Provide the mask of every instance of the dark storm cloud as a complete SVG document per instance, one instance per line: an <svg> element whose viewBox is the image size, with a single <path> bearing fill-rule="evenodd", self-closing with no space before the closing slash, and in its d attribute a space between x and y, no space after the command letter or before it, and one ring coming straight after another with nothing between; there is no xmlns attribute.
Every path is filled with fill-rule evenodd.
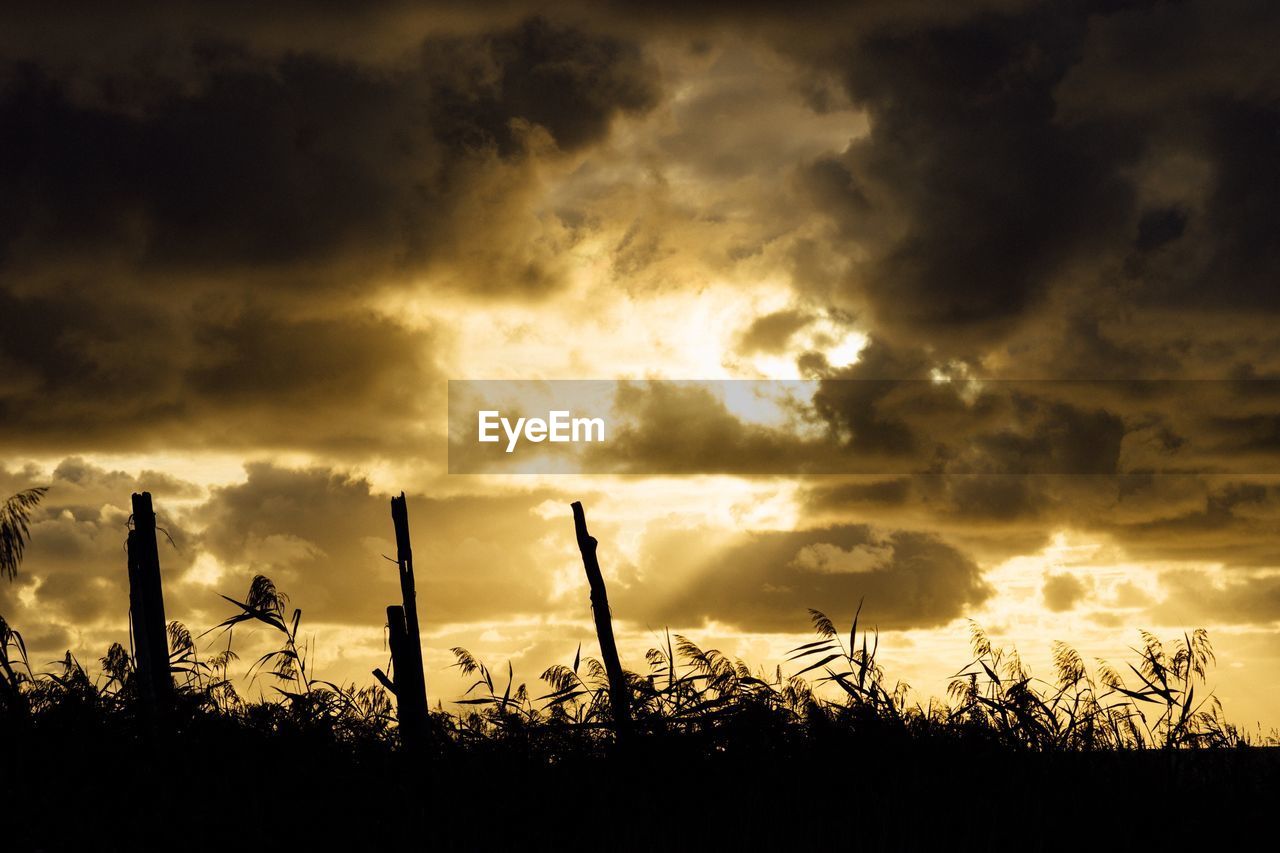
<svg viewBox="0 0 1280 853"><path fill-rule="evenodd" d="M1192 0L1179 3L1135 3L1091 18L1078 62L1060 85L1058 95L1064 115L1075 118L1115 113L1157 114L1184 109L1226 95L1245 100L1274 98L1280 94L1280 62L1273 49L1274 32L1280 16L1274 4L1241 0Z"/></svg>
<svg viewBox="0 0 1280 853"><path fill-rule="evenodd" d="M658 6L663 21L648 23L622 4L552 4L536 19L519 3L481 14L444 2L416 16L408 4L382 3L309 9L306 28L286 25L293 12L197 4L169 16L146 4L56 27L20 21L0 46L8 59L0 76L3 286L0 399L18 432L35 396L89 412L94 394L70 392L127 379L161 399L132 403L159 420L193 418L207 389L243 367L173 350L180 340L222 347L243 329L245 350L264 350L263 332L279 329L286 362L305 336L366 361L375 382L425 383L430 371L387 378L386 351L372 336L427 353L431 339L358 314L369 293L387 282L434 271L440 284L480 295L552 293L561 279L564 246L538 238L529 164L550 151L577 152L603 140L614 117L657 104L660 87L642 49L648 39L706 40L732 22L778 47L794 64L799 86L837 83L871 123L868 136L810 161L796 176L800 194L831 226L821 241L808 234L791 245L798 287L821 302L849 303L878 339L895 340L915 377L955 356L991 373L1179 374L1206 360L1243 370L1280 363L1273 335L1251 331L1247 342L1220 328L1173 329L1160 309L1271 310L1277 264L1272 231L1276 73L1264 37L1275 15L1259 3L1115 8L1085 3L805 4L806 16L751 3L728 12L703 4ZM743 351L778 352L810 308L774 313L743 331ZM749 163L720 134L701 132L699 170L741 176ZM862 446L909 453L914 438L899 422L854 423ZM103 362L138 347L190 367L191 374ZM199 323L211 294L239 319ZM270 369L259 382L263 400L284 387ZM738 91L699 93L709 111ZM63 396L49 383L52 376L73 378ZM132 323L161 342L138 341Z"/></svg>
<svg viewBox="0 0 1280 853"><path fill-rule="evenodd" d="M980 363L1010 337L1066 322L1096 327L1099 309L1123 323L1128 311L1195 308L1220 315L1277 308L1272 286L1278 267L1275 139L1280 70L1269 47L1280 21L1271 3L1178 3L1174 4L1033 4L942 19L866 20L837 47L819 36L786 45L792 57L840 75L852 102L868 111L871 131L843 152L818 159L804 172L803 185L832 224L831 249L852 261L844 281L810 283L822 297L869 305L882 334ZM1182 348L1159 360L1094 360L1083 375L1167 375L1195 367L1194 341L1221 338L1221 329L1190 329ZM1154 346L1167 318L1127 316L1125 350L1140 354ZM1082 341L1067 339L1047 367L1061 376L1076 365L1063 355Z"/></svg>
<svg viewBox="0 0 1280 853"><path fill-rule="evenodd" d="M418 441L425 395L436 374L430 362L431 334L412 330L356 304L318 317L304 317L231 296L184 300L150 300L127 294L60 288L52 292L17 298L0 291L0 362L6 375L0 379L0 442L30 449L75 446L87 449L123 448L161 440L170 446L360 448L370 451L395 440ZM401 432L386 430L388 418L410 420Z"/></svg>
<svg viewBox="0 0 1280 853"><path fill-rule="evenodd" d="M1210 561L1242 568L1280 565L1275 535L1280 509L1276 496L1275 384L1257 381L1057 382L895 381L851 378L912 365L874 344L866 360L821 383L813 410L797 404L792 424L753 423L731 410L707 387L686 383L628 383L619 395L628 418L585 458L589 469L645 472L828 475L806 481L800 497L809 524L857 520L940 531L986 561L1040 550L1055 529L1089 531L1117 543L1134 559Z"/></svg>
<svg viewBox="0 0 1280 853"><path fill-rule="evenodd" d="M642 227L628 199L612 273L663 277L706 243L734 264L783 252L799 304L747 324L737 342L744 353L793 353L805 377L874 380L847 386L825 380L807 435L744 424L716 400L696 395L631 400L638 426L616 446L624 467L761 474L826 469L852 455L883 472L874 482L827 481L804 492L810 513L942 532L966 553L991 557L1032 550L1055 528L1105 533L1141 559L1217 561L1238 569L1277 566L1275 486L1259 476L1279 446L1275 396L1249 379L1280 376L1279 291L1280 81L1275 4L1231 1L1127 4L1034 2L743 4L553 4L535 21L521 2L478 11L466 4L328 3L321 9L244 3L54 7L0 28L0 443L27 448L275 447L390 455L422 444L441 331L371 310L375 297L416 277L478 301L553 296L563 277L567 245L540 229L560 209L574 233L592 228L596 211L542 192L540 163L569 163L605 140L615 118L656 107L665 91L645 57L649 41L666 38L707 54L726 32L768 41L795 66L794 95L819 112L847 102L865 113L870 133L818 156L721 118L755 97L750 81L694 94L701 119L653 147L708 184L752 183L765 171L790 188L744 204L736 195L694 209L687 221L730 232L715 242L657 204ZM302 516L264 511L316 490L313 512L335 531L385 527L385 498L339 474L262 469L211 499L209 546L234 564L239 581L259 567L322 579L318 612L336 616L342 596L380 607L387 581L359 590L341 569L375 559ZM127 484L72 463L58 483L101 482L104 496L44 517L49 545L68 560L106 551ZM1228 379L1190 402L1174 393L1127 398L1102 386L1042 386L1005 396L958 381L967 378L1159 377ZM514 519L506 549L460 534L443 540L483 577L543 530L521 499L497 509L476 497L466 510ZM836 371L819 352L794 353L803 322L837 309L872 337L855 367ZM1265 574L1207 593L1206 601L1262 621L1276 613ZM50 605L84 614L120 591L106 575L79 586L67 575L46 587ZM773 572L839 598L853 589L841 574L790 569L792 553ZM461 574L435 593L445 612L466 618L482 590ZM857 565L868 544L849 534L836 551L810 551L808 566ZM744 564L786 610L801 604L744 553ZM740 620L768 622L716 567ZM511 606L547 593L512 579ZM680 597L676 613L700 619L704 606ZM361 522L343 522L340 506L361 507ZM921 612L950 613L946 606L917 601Z"/></svg>
<svg viewBox="0 0 1280 853"><path fill-rule="evenodd" d="M1011 381L947 378L896 380L872 378L888 365L912 364L886 355L882 344L872 343L867 359L811 382L717 381L540 382L472 383L474 394L451 407L450 463L454 472L566 472L680 475L731 474L746 476L862 475L848 484L815 486L808 492L811 508L822 513L883 510L929 516L937 523L1052 526L1080 523L1112 529L1196 512L1186 501L1186 483L1197 483L1196 500L1203 502L1209 482L1280 475L1275 412L1280 385L1273 380L1187 381ZM476 411L497 410L513 415L540 415L559 407L602 416L608 423L606 440L581 443L476 442Z"/></svg>
<svg viewBox="0 0 1280 853"><path fill-rule="evenodd" d="M1140 152L1139 138L1125 122L1065 127L1055 121L1054 87L1074 61L1087 21L1076 13L1044 3L1024 15L986 15L960 24L870 33L852 44L836 62L853 101L870 112L871 133L842 154L815 162L807 177L816 202L833 217L836 239L868 254L847 283L869 301L880 321L897 334L937 338L941 346L970 346L1005 332L1033 307L1078 256L1099 250L1129 222L1132 191L1121 179L1118 168L1132 162Z"/></svg>
<svg viewBox="0 0 1280 853"><path fill-rule="evenodd" d="M1195 500L1186 503L1167 501L1165 511L1153 517L1129 519L1117 518L1109 525L1100 518L1098 527L1109 528L1125 542L1127 548L1136 558L1175 559L1216 562L1245 567L1272 567L1280 565L1280 543L1275 535L1280 526L1280 486L1273 477L1242 481L1218 478L1217 482L1198 484L1200 493ZM1157 494L1171 485L1158 478L1148 487Z"/></svg>
<svg viewBox="0 0 1280 853"><path fill-rule="evenodd" d="M1189 474L1079 476L1045 475L1005 477L926 474L899 481L868 482L868 478L811 485L800 494L809 518L818 523L843 518L874 519L878 524L923 526L938 531L983 560L997 561L1041 550L1054 530L1081 531L1120 547L1129 560L1159 564L1181 562L1221 564L1230 572L1246 573L1280 565L1280 552L1275 533L1280 527L1280 501L1275 477L1238 478ZM890 490L894 500L872 500L867 497L900 482Z"/></svg>
<svg viewBox="0 0 1280 853"><path fill-rule="evenodd" d="M585 449L581 469L592 472L793 474L826 473L1025 476L1030 475L1115 475L1146 472L1222 472L1263 473L1280 471L1273 416L1262 414L1276 390L1273 383L1156 383L1028 382L874 378L876 361L870 360L808 385L797 382L627 382L614 385L609 440ZM497 458L519 463L519 457L494 452ZM564 399L577 387L567 381Z"/></svg>
<svg viewBox="0 0 1280 853"><path fill-rule="evenodd" d="M428 37L396 65L373 65L319 51L255 52L253 34L187 37L158 65L147 40L124 36L72 61L51 47L48 58L10 44L10 59L0 58L0 326L0 441L31 446L68 446L73 431L92 425L97 444L117 446L160 435L173 444L328 446L377 444L371 411L422 421L412 403L435 378L431 363L432 335L372 311L369 297L412 276L434 275L442 288L464 287L480 295L541 296L559 286L560 260L544 239L526 197L536 161L580 150L603 139L615 114L645 110L655 102L658 81L634 44L533 18L501 28ZM240 423L210 429L210 416Z"/></svg>
<svg viewBox="0 0 1280 853"><path fill-rule="evenodd" d="M102 252L125 261L133 274L267 274L280 269L295 274L293 284L313 289L324 265L355 262L388 270L421 267L458 235L451 216L487 162L523 156L531 128L542 128L561 150L574 150L600 139L615 113L645 109L656 97L653 78L634 46L569 30L534 19L512 29L478 36L430 39L404 68L373 68L322 55L255 56L238 43L211 42L193 45L190 69L177 79L148 79L149 90L85 99L38 62L9 63L0 74L0 179L5 186L3 259L11 269L21 270ZM98 82L108 94L115 92L109 70Z"/></svg>
<svg viewBox="0 0 1280 853"><path fill-rule="evenodd" d="M606 443L589 449L585 464L639 473L664 472L682 474L698 472L740 473L790 473L811 468L823 447L832 448L827 440L797 440L792 430L745 422L730 411L712 391L698 385L629 383L619 386L616 401L619 412L629 420L615 429Z"/></svg>
<svg viewBox="0 0 1280 853"><path fill-rule="evenodd" d="M974 562L955 547L930 535L906 531L880 533L865 525L846 525L820 530L754 533L743 543L720 550L693 568L687 580L674 587L646 577L626 595L627 609L618 611L623 619L647 620L650 624L697 625L711 619L743 630L765 632L805 630L807 608L820 609L842 619L851 615L864 597L867 622L889 629L937 626L964 614L967 608L979 604L991 594ZM663 573L669 555L700 552L688 541L699 533L676 531L653 543L647 558L653 572Z"/></svg>

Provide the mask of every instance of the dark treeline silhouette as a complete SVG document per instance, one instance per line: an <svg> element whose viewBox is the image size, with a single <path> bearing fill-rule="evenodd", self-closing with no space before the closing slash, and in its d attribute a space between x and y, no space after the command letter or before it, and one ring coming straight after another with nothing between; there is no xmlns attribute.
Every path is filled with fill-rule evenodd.
<svg viewBox="0 0 1280 853"><path fill-rule="evenodd" d="M604 660L582 654L541 674L542 691L517 682L510 665L499 675L463 648L453 649L458 669L474 681L454 713L422 707L421 655L406 649L410 607L418 632L404 495L392 503L404 600L389 673L370 686L339 685L315 673L298 611L268 577L257 576L204 645L180 622L164 624L159 664L166 687L144 676L143 656L114 643L94 678L69 652L53 671L35 671L19 634L0 618L0 707L5 733L0 788L8 814L0 845L17 849L129 849L160 844L203 849L307 844L479 849L511 846L544 849L763 848L834 842L855 849L914 850L937 844L960 850L1045 849L1204 840L1220 847L1242 840L1274 800L1280 778L1278 751L1227 722L1206 684L1214 656L1204 630L1165 643L1145 632L1128 678L1104 663L1093 673L1068 645L1055 646L1053 677L1041 681L972 625L972 660L958 669L945 700L913 703L904 684L891 682L877 661L878 634L860 625L861 606L846 634L821 612L810 611L816 638L793 651L789 671L764 672L676 634L648 652L642 671L625 670L615 645L603 576L580 503L572 507ZM129 551L130 579L145 585L156 535L148 495L136 496ZM236 629L252 622L276 636L276 648L242 666L235 648ZM242 675L270 685L256 700L236 689ZM134 614L134 647L141 649L141 620Z"/></svg>

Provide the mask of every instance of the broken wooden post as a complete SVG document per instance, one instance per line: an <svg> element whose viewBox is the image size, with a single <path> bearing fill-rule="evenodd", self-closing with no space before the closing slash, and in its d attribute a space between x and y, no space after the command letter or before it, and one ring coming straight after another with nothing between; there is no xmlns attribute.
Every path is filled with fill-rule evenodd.
<svg viewBox="0 0 1280 853"><path fill-rule="evenodd" d="M132 494L133 527L128 533L127 546L130 592L130 618L140 695L144 704L151 708L167 705L172 697L173 685L169 664L168 639L156 536L156 520L150 492Z"/></svg>
<svg viewBox="0 0 1280 853"><path fill-rule="evenodd" d="M388 641L392 657L392 672L396 680L400 680L401 674L400 665L403 661L407 634L403 607L399 605L391 605L386 608L388 631ZM399 689L393 680L391 688L392 692L398 694Z"/></svg>
<svg viewBox="0 0 1280 853"><path fill-rule="evenodd" d="M396 696L397 713L402 741L406 749L415 750L419 747L426 715L425 698L415 702L422 694L415 689L415 682L412 676L412 656L409 651L410 645L404 608L399 605L387 606L388 639L393 663L393 680L387 680L380 670L375 670L375 675Z"/></svg>
<svg viewBox="0 0 1280 853"><path fill-rule="evenodd" d="M414 684L404 608L400 605L391 605L386 608L389 646L392 658L392 677L388 677L380 668L373 670L373 675L396 699L397 714L403 746L409 750L416 750L422 742L421 736L426 718L425 699L419 704L415 702L415 697L421 694L413 689Z"/></svg>
<svg viewBox="0 0 1280 853"><path fill-rule="evenodd" d="M610 687L610 697L616 732L620 741L629 737L631 729L630 702L630 693L620 661L612 628L610 611L604 582L597 557L597 540L588 534L582 503L576 501L571 504L574 518L576 537L590 589L590 597L596 630Z"/></svg>
<svg viewBox="0 0 1280 853"><path fill-rule="evenodd" d="M428 710L417 608L412 553L408 526L406 497L403 493L391 499L391 511L396 538L398 566L403 605L387 607L389 634L394 670L393 690L397 703L397 714L406 746L413 746L427 726Z"/></svg>

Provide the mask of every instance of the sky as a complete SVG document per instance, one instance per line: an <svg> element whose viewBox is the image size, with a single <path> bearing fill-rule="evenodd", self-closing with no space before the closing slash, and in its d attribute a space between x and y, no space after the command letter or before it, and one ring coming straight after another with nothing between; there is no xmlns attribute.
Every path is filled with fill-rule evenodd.
<svg viewBox="0 0 1280 853"><path fill-rule="evenodd" d="M384 608L398 597L388 496L408 493L430 699L461 697L449 648L462 645L533 686L544 667L595 648L568 503L582 499L599 546L625 665L638 668L666 629L770 668L807 637L809 607L879 627L885 668L927 702L967 663L970 619L1048 678L1054 640L1117 664L1146 629L1170 639L1205 626L1218 653L1217 694L1236 723L1280 727L1280 158L1280 8L1265 2L1138 2L548 3L76 3L22 13L0 28L0 495L49 484L19 577L0 586L0 613L23 634L36 664L72 650L88 667L127 632L126 529L131 491L155 495L168 615L200 631L219 622L255 574L268 574L301 610L321 676L364 684L385 661ZM723 398L657 385L628 399L634 426L604 475L449 474L448 380L804 380L800 417L761 428Z"/></svg>

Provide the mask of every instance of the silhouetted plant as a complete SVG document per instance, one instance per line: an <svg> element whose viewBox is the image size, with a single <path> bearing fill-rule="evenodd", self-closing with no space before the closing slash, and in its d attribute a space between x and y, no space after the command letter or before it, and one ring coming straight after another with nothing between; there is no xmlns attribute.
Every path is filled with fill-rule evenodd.
<svg viewBox="0 0 1280 853"><path fill-rule="evenodd" d="M22 560L29 534L30 513L38 505L49 487L35 487L23 491L7 499L0 507L0 575L11 581L15 576Z"/></svg>
<svg viewBox="0 0 1280 853"><path fill-rule="evenodd" d="M280 694L294 722L323 727L342 736L388 732L394 717L390 700L381 686L343 686L315 677L309 668L310 640L300 640L301 609L295 609L287 619L288 597L279 591L268 577L254 576L244 602L222 595L241 610L215 627L226 632L228 645L213 664L201 665L200 671L218 672L219 678L208 688L216 694L215 702L220 708L259 713L243 706L226 677L227 666L235 659L231 646L234 627L250 621L267 625L281 636L281 647L263 654L247 671L251 681L264 670L277 682L272 688ZM271 704L264 700L260 708Z"/></svg>
<svg viewBox="0 0 1280 853"><path fill-rule="evenodd" d="M3 702L3 710L11 712L26 710L27 702L24 693L24 685L29 684L34 678L29 662L25 645L21 634L10 627L4 617L0 614L0 702Z"/></svg>
<svg viewBox="0 0 1280 853"><path fill-rule="evenodd" d="M1224 721L1220 702L1212 694L1195 703L1195 685L1204 683L1214 657L1206 630L1199 629L1177 641L1168 655L1159 639L1144 630L1140 666L1128 666L1143 684L1137 689L1128 689L1120 675L1104 661L1098 661L1098 677L1094 679L1079 654L1065 643L1054 643L1055 684L1034 679L1015 652L1007 653L993 646L981 628L971 622L971 638L975 659L951 681L949 693L958 706L952 713L967 722L989 727L1008 743L1036 750L1069 749L1080 750L1196 746L1234 746L1245 742L1241 731ZM1155 718L1148 717L1148 706L1154 706Z"/></svg>
<svg viewBox="0 0 1280 853"><path fill-rule="evenodd" d="M891 691L885 688L883 669L875 662L879 646L879 631L862 632L859 646L858 624L862 606L860 602L853 619L846 646L842 637L832 621L820 611L810 610L811 620L819 639L793 650L790 659L797 662L820 656L819 660L808 664L792 676L797 677L818 669L826 673L818 682L836 685L844 695L843 704L846 715L859 718L864 722L871 720L902 727L909 685L899 681Z"/></svg>
<svg viewBox="0 0 1280 853"><path fill-rule="evenodd" d="M706 752L770 747L791 737L812 737L824 732L863 736L981 742L1030 751L1080 751L1239 746L1250 740L1224 718L1220 703L1203 687L1214 658L1206 631L1197 630L1167 646L1143 631L1138 663L1128 668L1140 683L1131 689L1117 671L1101 660L1093 673L1072 647L1055 642L1053 680L1035 679L1015 651L999 649L976 623L969 626L974 658L951 679L947 701L910 702L908 685L888 682L878 659L878 632L860 628L861 605L845 634L821 611L809 612L817 639L791 650L795 672L752 670L746 663L669 632L646 654L647 672L625 672L635 730L642 736L678 737ZM227 642L202 655L197 638L179 621L168 624L170 663L187 714L211 716L260 731L303 730L338 741L396 743L393 704L381 686L342 686L315 676L309 659L312 642L301 637L301 614L266 576L256 576L243 600L222 596L238 610L213 629L223 631ZM504 679L464 648L453 648L456 669L474 679L457 703L464 712L431 715L438 733L460 746L484 745L553 762L569 752L596 752L613 739L610 681L601 661L582 655L580 645L571 665L553 665L541 674L550 691L534 698L509 665ZM0 618L0 670L5 708L26 715L71 705L90 713L128 712L134 701L135 668L127 649L114 643L101 660L103 680L96 685L69 652L52 673L33 673L21 636ZM277 697L248 701L235 690L235 628L249 623L269 626L280 646L263 654L242 674L251 682L266 674Z"/></svg>

